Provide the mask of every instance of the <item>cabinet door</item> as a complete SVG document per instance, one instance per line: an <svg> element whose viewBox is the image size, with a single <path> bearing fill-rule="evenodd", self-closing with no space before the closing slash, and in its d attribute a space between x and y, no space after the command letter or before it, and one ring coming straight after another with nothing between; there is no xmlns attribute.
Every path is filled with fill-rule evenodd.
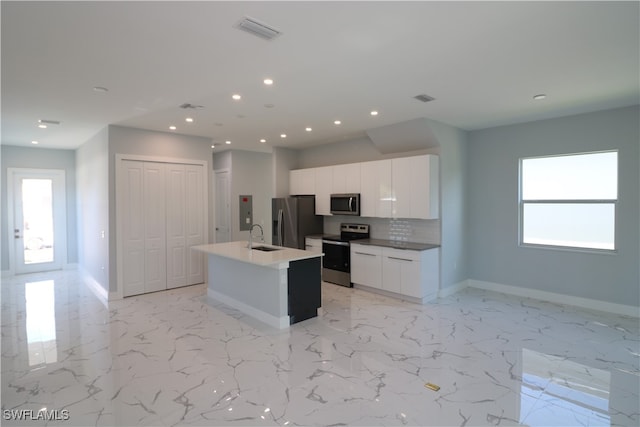
<svg viewBox="0 0 640 427"><path fill-rule="evenodd" d="M381 248L364 245L351 244L351 281L358 284L378 288L382 288L382 265Z"/></svg>
<svg viewBox="0 0 640 427"><path fill-rule="evenodd" d="M165 212L166 208L165 189L165 167L164 163L144 162L144 191L143 189L145 232L145 292L149 292L166 289L167 280L166 271L166 237Z"/></svg>
<svg viewBox="0 0 640 427"><path fill-rule="evenodd" d="M414 179L413 163L411 157L392 159L393 206L392 215L395 218L413 218L411 209L412 199L415 199L427 197L424 193L426 189L422 184Z"/></svg>
<svg viewBox="0 0 640 427"><path fill-rule="evenodd" d="M166 259L167 281L167 288L173 288L187 285L187 280L186 262L187 258L186 223L186 195L185 191L186 185L185 166L180 164L166 164L166 188L167 206L166 224L167 246Z"/></svg>
<svg viewBox="0 0 640 427"><path fill-rule="evenodd" d="M330 210L330 196L332 192L332 167L327 167L315 168L315 206L317 215L331 215Z"/></svg>
<svg viewBox="0 0 640 427"><path fill-rule="evenodd" d="M289 179L289 189L290 195L315 195L315 172L313 168L309 169L290 170Z"/></svg>
<svg viewBox="0 0 640 427"><path fill-rule="evenodd" d="M321 253L322 251L322 242L320 239L308 238L309 237L305 238L305 249L311 251L315 253Z"/></svg>
<svg viewBox="0 0 640 427"><path fill-rule="evenodd" d="M391 217L393 196L392 191L392 165L391 160L380 160L382 161L365 162L360 164L361 186L361 216L370 217Z"/></svg>
<svg viewBox="0 0 640 427"><path fill-rule="evenodd" d="M204 267L205 263L205 257L204 253L190 249L192 246L206 244L205 230L206 226L206 206L207 196L205 188L205 169L203 165L186 165L185 170L186 184L185 188L186 222L185 226L186 232L186 245L187 249L186 260L187 285L204 283L205 279Z"/></svg>
<svg viewBox="0 0 640 427"><path fill-rule="evenodd" d="M360 182L361 179L360 174L360 163L333 166L332 170L333 182L332 193L360 193L361 189Z"/></svg>
<svg viewBox="0 0 640 427"><path fill-rule="evenodd" d="M401 293L402 285L401 287L402 273L402 263L397 259L383 254L382 265L382 289L392 292Z"/></svg>
<svg viewBox="0 0 640 427"><path fill-rule="evenodd" d="M424 155L411 157L392 159L393 209L393 217L400 218L434 219L439 217L439 187L438 156L432 155Z"/></svg>

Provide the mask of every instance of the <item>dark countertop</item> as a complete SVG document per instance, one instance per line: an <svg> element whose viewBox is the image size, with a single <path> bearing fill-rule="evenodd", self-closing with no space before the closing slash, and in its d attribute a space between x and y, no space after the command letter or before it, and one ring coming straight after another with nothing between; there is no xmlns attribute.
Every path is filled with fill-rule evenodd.
<svg viewBox="0 0 640 427"><path fill-rule="evenodd" d="M318 239L322 239L325 237L335 237L338 235L332 234L314 234L305 236L307 238Z"/></svg>
<svg viewBox="0 0 640 427"><path fill-rule="evenodd" d="M421 251L438 248L441 245L424 243L409 242L393 240L371 239L360 239L351 242L354 243L365 245L379 246L392 248L396 249L400 249L417 251Z"/></svg>

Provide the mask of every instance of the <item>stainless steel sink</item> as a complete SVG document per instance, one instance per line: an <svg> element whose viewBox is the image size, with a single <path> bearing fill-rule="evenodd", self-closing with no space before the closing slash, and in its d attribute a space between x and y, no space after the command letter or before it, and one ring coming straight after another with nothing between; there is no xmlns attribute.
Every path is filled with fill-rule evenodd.
<svg viewBox="0 0 640 427"><path fill-rule="evenodd" d="M257 250L266 252L277 251L282 249L282 248L263 246L255 246L251 248L253 249L251 250Z"/></svg>

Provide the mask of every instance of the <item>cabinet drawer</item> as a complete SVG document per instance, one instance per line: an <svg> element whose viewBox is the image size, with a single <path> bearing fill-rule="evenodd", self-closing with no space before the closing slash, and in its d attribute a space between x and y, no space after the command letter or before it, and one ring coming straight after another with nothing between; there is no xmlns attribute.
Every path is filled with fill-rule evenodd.
<svg viewBox="0 0 640 427"><path fill-rule="evenodd" d="M383 248L383 256L399 260L412 261L419 262L421 258L421 254L419 251L407 250L391 248Z"/></svg>

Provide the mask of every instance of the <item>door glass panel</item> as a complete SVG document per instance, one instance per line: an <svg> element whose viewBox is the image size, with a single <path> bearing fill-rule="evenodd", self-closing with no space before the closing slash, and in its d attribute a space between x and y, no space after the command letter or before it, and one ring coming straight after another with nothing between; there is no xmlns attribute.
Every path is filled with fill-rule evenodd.
<svg viewBox="0 0 640 427"><path fill-rule="evenodd" d="M54 256L52 186L52 179L23 179L21 191L23 208L23 226L24 258L25 264L35 264L40 263L53 262Z"/></svg>

